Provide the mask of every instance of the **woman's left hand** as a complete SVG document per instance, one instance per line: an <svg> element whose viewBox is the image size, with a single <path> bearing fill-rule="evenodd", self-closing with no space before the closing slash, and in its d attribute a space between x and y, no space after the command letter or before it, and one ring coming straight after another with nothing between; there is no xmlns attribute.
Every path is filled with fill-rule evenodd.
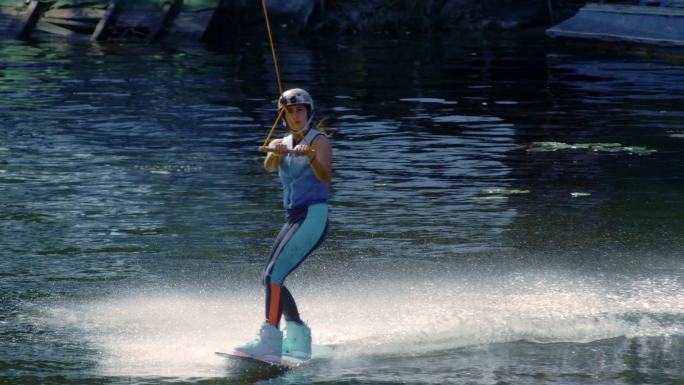
<svg viewBox="0 0 684 385"><path fill-rule="evenodd" d="M298 144L298 145L294 147L292 151L295 155L300 156L309 156L313 155L313 150L309 145L305 144Z"/></svg>

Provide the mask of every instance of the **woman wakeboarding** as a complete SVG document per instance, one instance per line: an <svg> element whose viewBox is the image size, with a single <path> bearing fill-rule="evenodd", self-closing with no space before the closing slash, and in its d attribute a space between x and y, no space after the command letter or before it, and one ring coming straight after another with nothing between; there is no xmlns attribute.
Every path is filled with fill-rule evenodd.
<svg viewBox="0 0 684 385"><path fill-rule="evenodd" d="M308 92L298 87L283 92L278 100L279 116L283 116L290 133L285 137L273 140L260 150L267 152L263 167L270 172L278 171L283 188L283 204L287 212L287 221L276 238L262 276L262 283L265 288L265 321L259 330L257 340L236 348L235 351L253 357L274 361L279 361L283 355L303 359L311 358L311 330L301 319L293 296L284 285L285 280L323 241L328 231L328 200L331 177L332 152L330 142L327 136L313 127L314 103ZM284 338L279 326L282 315L285 319Z"/></svg>

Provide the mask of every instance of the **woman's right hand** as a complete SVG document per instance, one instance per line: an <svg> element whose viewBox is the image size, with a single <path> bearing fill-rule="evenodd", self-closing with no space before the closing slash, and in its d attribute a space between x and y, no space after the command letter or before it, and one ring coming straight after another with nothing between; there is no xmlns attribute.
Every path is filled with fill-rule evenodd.
<svg viewBox="0 0 684 385"><path fill-rule="evenodd" d="M281 139L275 139L269 143L268 148L274 150L268 152L266 158L265 156L264 165L265 169L270 172L273 172L277 170L280 164L283 155L287 153L287 146L283 144Z"/></svg>

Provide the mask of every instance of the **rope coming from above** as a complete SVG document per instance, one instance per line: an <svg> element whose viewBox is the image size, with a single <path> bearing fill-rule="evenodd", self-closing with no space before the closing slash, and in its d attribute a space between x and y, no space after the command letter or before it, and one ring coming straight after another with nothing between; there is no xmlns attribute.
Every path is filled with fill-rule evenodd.
<svg viewBox="0 0 684 385"><path fill-rule="evenodd" d="M261 0L262 9L264 14L265 22L268 35L273 60L275 69L276 77L279 93L279 95L282 95L283 89L280 74L277 57L271 30L266 3L266 0Z"/></svg>

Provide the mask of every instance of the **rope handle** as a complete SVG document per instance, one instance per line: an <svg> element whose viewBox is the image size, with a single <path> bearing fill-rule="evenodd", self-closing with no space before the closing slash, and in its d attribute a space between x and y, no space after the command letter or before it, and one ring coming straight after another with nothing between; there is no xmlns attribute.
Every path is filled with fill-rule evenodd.
<svg viewBox="0 0 684 385"><path fill-rule="evenodd" d="M301 156L307 156L314 155L314 157L316 152L314 148L310 148L307 154L299 155L293 150L288 148L287 153L290 154ZM264 146L261 146L257 149L261 152L266 153L276 153L275 148Z"/></svg>

